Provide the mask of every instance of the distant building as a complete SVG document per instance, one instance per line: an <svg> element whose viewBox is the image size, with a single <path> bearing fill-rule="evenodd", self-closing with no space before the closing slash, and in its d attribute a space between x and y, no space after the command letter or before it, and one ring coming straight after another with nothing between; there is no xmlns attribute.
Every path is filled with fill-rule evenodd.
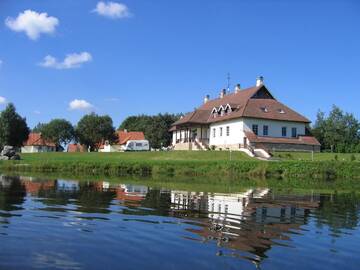
<svg viewBox="0 0 360 270"><path fill-rule="evenodd" d="M55 143L48 141L44 140L41 136L41 133L37 133L31 132L33 133L30 133L28 138L27 140L21 148L21 152L24 153L30 153L49 152L54 152L56 151L56 147Z"/></svg>
<svg viewBox="0 0 360 270"><path fill-rule="evenodd" d="M263 78L259 77L256 82L256 86L242 90L238 84L233 93L228 93L225 89L221 91L218 98L211 100L208 94L205 98L203 104L192 112L187 114L172 125L172 144L175 150L205 150L210 148L240 150L255 155L257 151L266 155L266 151L276 150L293 151L320 151L320 144L315 137L311 136L308 131L310 120L278 101L270 92L263 83Z"/></svg>
<svg viewBox="0 0 360 270"><path fill-rule="evenodd" d="M117 139L115 143L111 144L110 145L109 141L105 141L99 148L99 152L115 152L124 151L126 143L129 141L136 141L145 140L145 137L143 132L130 132L126 130L121 130L116 132Z"/></svg>
<svg viewBox="0 0 360 270"><path fill-rule="evenodd" d="M87 152L87 150L86 146L79 144L69 144L67 148L67 152L72 152L70 153L79 152Z"/></svg>

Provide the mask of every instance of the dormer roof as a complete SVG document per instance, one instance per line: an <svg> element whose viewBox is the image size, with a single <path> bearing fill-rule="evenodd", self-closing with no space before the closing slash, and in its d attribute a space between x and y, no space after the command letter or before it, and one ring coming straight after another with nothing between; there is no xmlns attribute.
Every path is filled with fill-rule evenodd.
<svg viewBox="0 0 360 270"><path fill-rule="evenodd" d="M255 118L271 120L288 121L306 123L310 123L310 120L283 104L276 100L264 84L259 86L251 87L237 92L225 95L224 97L211 100L202 105L194 111L186 115L172 125L199 124L205 124L238 118ZM211 117L214 108L226 107L228 103L231 107L233 112L221 116ZM267 108L265 110L261 108Z"/></svg>

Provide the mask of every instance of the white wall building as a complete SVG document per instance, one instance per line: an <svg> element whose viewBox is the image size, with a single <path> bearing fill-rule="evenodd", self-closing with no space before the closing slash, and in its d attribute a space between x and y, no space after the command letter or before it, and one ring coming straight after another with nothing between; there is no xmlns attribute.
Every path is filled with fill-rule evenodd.
<svg viewBox="0 0 360 270"><path fill-rule="evenodd" d="M320 145L316 138L309 135L308 128L310 121L305 117L276 100L263 83L262 77L257 79L256 86L242 90L240 89L240 85L237 85L233 93L228 93L224 90L221 91L219 98L211 100L206 96L204 100L204 104L174 123L170 131L172 131L172 144L175 150L205 150L210 148L217 149L247 150L252 152L256 149L262 149L267 151L276 150L319 151Z"/></svg>

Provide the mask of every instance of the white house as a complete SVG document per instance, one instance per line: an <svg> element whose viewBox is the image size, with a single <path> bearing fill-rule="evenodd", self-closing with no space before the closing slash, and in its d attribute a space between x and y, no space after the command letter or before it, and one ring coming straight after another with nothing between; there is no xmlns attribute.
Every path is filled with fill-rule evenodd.
<svg viewBox="0 0 360 270"><path fill-rule="evenodd" d="M219 98L210 100L208 94L205 98L203 104L192 112L187 114L173 124L170 130L172 133L172 144L175 150L205 150L211 148L220 150L221 149L241 150L251 154L255 151L263 150L268 151L275 150L298 151L320 151L320 144L314 137L309 134L308 128L310 121L305 117L279 102L270 92L263 83L263 77L257 77L256 86L242 90L238 84L233 93L227 93L225 89L221 91Z"/></svg>
<svg viewBox="0 0 360 270"><path fill-rule="evenodd" d="M48 152L54 152L56 151L56 147L55 143L48 141L44 140L41 136L41 133L35 133L33 132L29 134L27 141L25 141L23 147L21 147L21 153L29 153Z"/></svg>
<svg viewBox="0 0 360 270"><path fill-rule="evenodd" d="M109 141L105 141L104 143L100 145L99 150L99 152L115 152L124 151L126 145L128 141L144 141L145 137L143 132L135 132L124 130L118 130L116 134L117 138L116 142L112 144L109 143Z"/></svg>

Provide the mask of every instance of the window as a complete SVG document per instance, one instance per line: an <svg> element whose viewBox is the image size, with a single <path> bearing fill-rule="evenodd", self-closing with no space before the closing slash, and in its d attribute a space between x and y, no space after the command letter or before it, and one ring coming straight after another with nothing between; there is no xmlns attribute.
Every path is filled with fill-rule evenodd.
<svg viewBox="0 0 360 270"><path fill-rule="evenodd" d="M230 128L228 125L226 128L226 136L229 136L230 134Z"/></svg>
<svg viewBox="0 0 360 270"><path fill-rule="evenodd" d="M136 147L141 147L142 145L142 143L136 143Z"/></svg>
<svg viewBox="0 0 360 270"><path fill-rule="evenodd" d="M217 129L213 128L213 138L217 137L216 136L216 130Z"/></svg>
<svg viewBox="0 0 360 270"><path fill-rule="evenodd" d="M282 109L278 109L278 112L281 114L285 114L285 111Z"/></svg>
<svg viewBox="0 0 360 270"><path fill-rule="evenodd" d="M268 136L269 127L266 125L264 125L263 128L263 136Z"/></svg>
<svg viewBox="0 0 360 270"><path fill-rule="evenodd" d="M261 110L266 113L268 112L268 111L267 107L261 107Z"/></svg>
<svg viewBox="0 0 360 270"><path fill-rule="evenodd" d="M282 135L283 137L287 137L287 127L282 127Z"/></svg>
<svg viewBox="0 0 360 270"><path fill-rule="evenodd" d="M252 129L254 133L254 134L258 135L258 125L252 125Z"/></svg>
<svg viewBox="0 0 360 270"><path fill-rule="evenodd" d="M297 128L292 128L292 137L295 138L297 137Z"/></svg>
<svg viewBox="0 0 360 270"><path fill-rule="evenodd" d="M220 127L220 138L223 134L223 129L224 128Z"/></svg>

